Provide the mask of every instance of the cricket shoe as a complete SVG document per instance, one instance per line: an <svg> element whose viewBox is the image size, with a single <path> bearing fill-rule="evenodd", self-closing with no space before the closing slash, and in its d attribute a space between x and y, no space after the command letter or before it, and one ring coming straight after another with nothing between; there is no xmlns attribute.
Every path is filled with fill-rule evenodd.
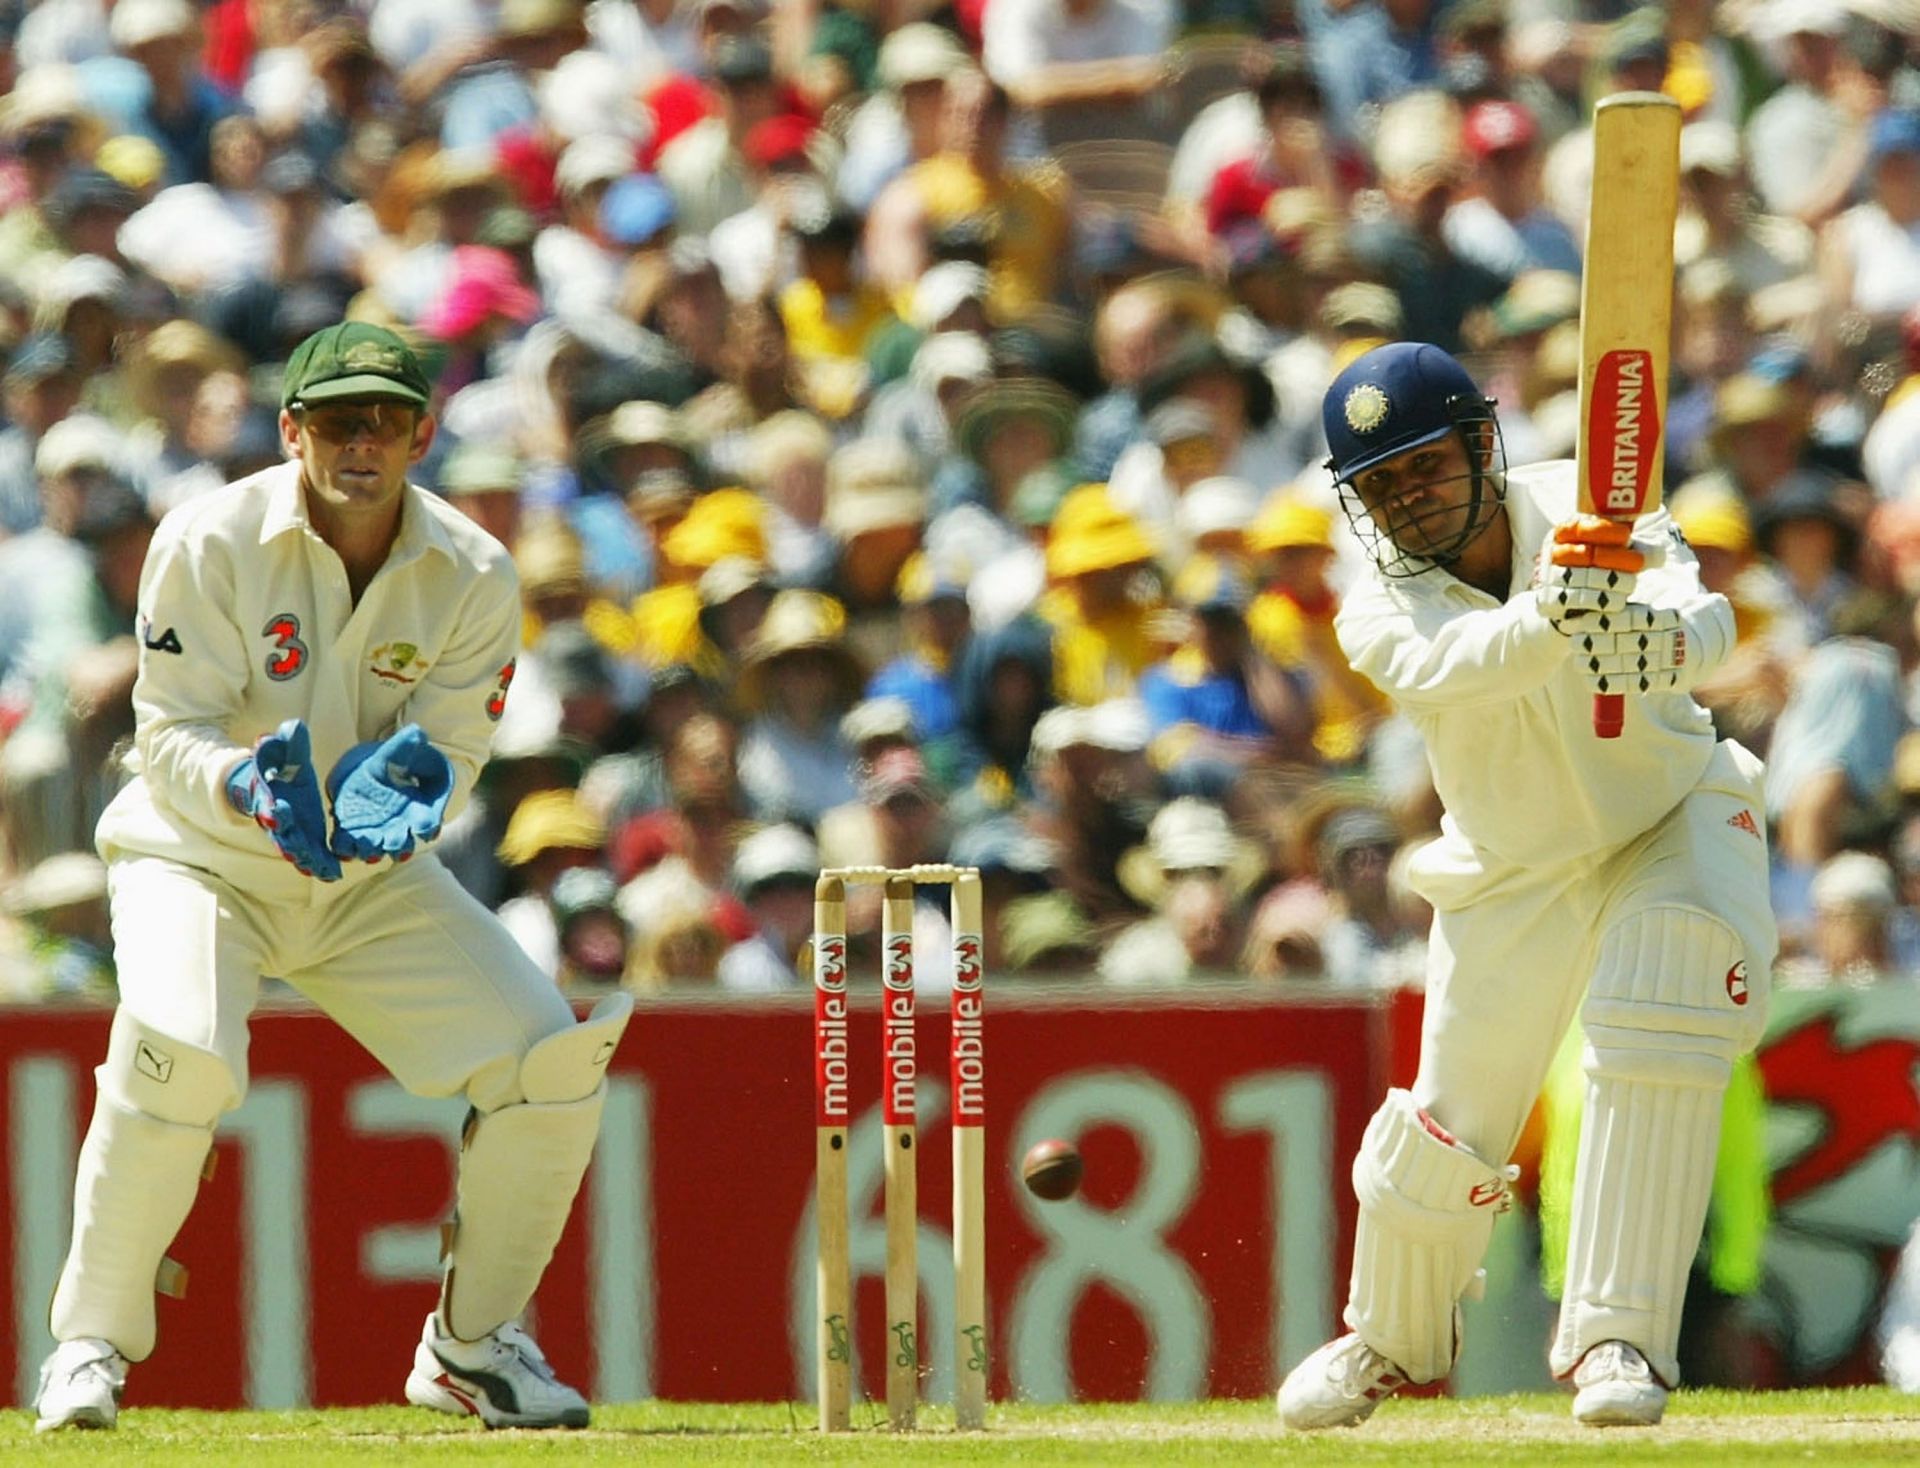
<svg viewBox="0 0 1920 1468"><path fill-rule="evenodd" d="M405 1389L410 1403L458 1415L477 1415L488 1428L513 1427L538 1428L588 1426L590 1407L582 1395L559 1380L532 1337L511 1321L475 1342L461 1341L441 1331L436 1312L428 1316Z"/></svg>
<svg viewBox="0 0 1920 1468"><path fill-rule="evenodd" d="M1384 1400L1409 1383L1406 1375L1352 1332L1320 1347L1291 1371L1277 1394L1277 1408L1285 1426L1298 1432L1361 1424Z"/></svg>
<svg viewBox="0 0 1920 1468"><path fill-rule="evenodd" d="M36 1432L48 1432L64 1428L97 1429L114 1428L129 1363L109 1342L95 1338L81 1338L60 1343L42 1366L36 1398Z"/></svg>
<svg viewBox="0 0 1920 1468"><path fill-rule="evenodd" d="M1660 1423L1669 1394L1639 1349L1620 1340L1607 1340L1588 1349L1572 1375L1577 1390L1572 1409L1575 1420L1590 1426L1652 1426Z"/></svg>

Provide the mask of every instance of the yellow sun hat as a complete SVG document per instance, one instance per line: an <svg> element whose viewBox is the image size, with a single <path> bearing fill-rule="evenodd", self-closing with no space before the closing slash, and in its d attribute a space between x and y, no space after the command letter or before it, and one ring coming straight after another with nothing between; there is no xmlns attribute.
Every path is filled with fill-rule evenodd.
<svg viewBox="0 0 1920 1468"><path fill-rule="evenodd" d="M759 497L741 488L723 488L707 493L695 501L681 521L666 536L660 545L665 556L679 567L704 569L729 556L761 561L769 559L763 505Z"/></svg>
<svg viewBox="0 0 1920 1468"><path fill-rule="evenodd" d="M1291 495L1282 494L1270 500L1247 531L1247 548L1257 554L1298 547L1332 548L1333 517L1329 511Z"/></svg>
<svg viewBox="0 0 1920 1468"><path fill-rule="evenodd" d="M1108 487L1104 483L1083 485L1069 493L1060 505L1049 535L1046 553L1046 570L1053 578L1064 578L1151 561L1155 553L1153 544L1136 520L1113 503Z"/></svg>
<svg viewBox="0 0 1920 1468"><path fill-rule="evenodd" d="M1752 548L1753 540L1751 518L1744 503L1734 494L1709 492L1677 497L1671 512L1674 523L1688 542L1695 547L1715 548L1741 555Z"/></svg>
<svg viewBox="0 0 1920 1468"><path fill-rule="evenodd" d="M512 867L525 866L544 851L562 849L597 850L604 845L607 835L604 824L591 810L576 790L558 789L532 792L517 804L496 852L502 862Z"/></svg>

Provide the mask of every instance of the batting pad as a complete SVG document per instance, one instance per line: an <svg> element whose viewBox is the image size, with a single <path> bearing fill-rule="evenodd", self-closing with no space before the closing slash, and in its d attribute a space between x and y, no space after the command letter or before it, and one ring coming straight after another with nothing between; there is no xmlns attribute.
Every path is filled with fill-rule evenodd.
<svg viewBox="0 0 1920 1468"><path fill-rule="evenodd" d="M1747 974L1743 946L1728 924L1698 909L1664 906L1633 915L1605 933L1585 1008L1587 1090L1572 1201L1565 1291L1551 1365L1563 1377L1593 1345L1614 1338L1637 1346L1666 1385L1678 1384L1677 1342L1687 1281L1702 1231L1716 1162L1723 1096L1734 1060L1754 1045L1764 1017L1766 976Z"/></svg>
<svg viewBox="0 0 1920 1468"><path fill-rule="evenodd" d="M606 1096L605 1070L632 1011L632 997L622 992L603 999L585 1022L544 1038L530 1049L521 1064L521 1087L528 1100L479 1117L468 1129L460 1161L456 1217L441 1305L442 1324L456 1338L474 1341L521 1314L549 1263L591 1156Z"/></svg>
<svg viewBox="0 0 1920 1468"><path fill-rule="evenodd" d="M1506 1207L1510 1175L1463 1147L1417 1107L1410 1092L1394 1088L1369 1123L1353 1168L1353 1181L1360 1206L1346 1324L1417 1384L1434 1380L1449 1372L1456 1353L1456 1304L1474 1282L1498 1213Z"/></svg>
<svg viewBox="0 0 1920 1468"><path fill-rule="evenodd" d="M133 1362L152 1353L156 1338L155 1284L165 1251L184 1222L194 1201L219 1114L238 1100L234 1074L217 1056L151 1032L123 1009L116 1014L106 1059L96 1071L98 1091L92 1120L79 1155L75 1187L72 1245L51 1303L50 1327L57 1341L98 1336Z"/></svg>

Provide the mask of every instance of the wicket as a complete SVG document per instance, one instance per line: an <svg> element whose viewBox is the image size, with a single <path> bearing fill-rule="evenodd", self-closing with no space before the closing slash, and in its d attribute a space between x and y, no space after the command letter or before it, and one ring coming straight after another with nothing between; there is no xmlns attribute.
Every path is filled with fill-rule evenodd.
<svg viewBox="0 0 1920 1468"><path fill-rule="evenodd" d="M918 1314L915 993L913 930L914 887L921 884L950 884L953 966L949 1070L952 1093L952 1230L955 1272L954 1410L958 1428L983 1428L988 1387L984 1247L984 1014L981 887L978 869L928 864L908 868L854 867L823 870L816 883L813 950L816 1074L817 1348L820 1429L839 1432L850 1427L852 1349L847 1170L850 1056L845 895L849 883L884 886L882 928L882 1104L886 1230L886 1389L889 1423L895 1431L914 1428L918 1394Z"/></svg>

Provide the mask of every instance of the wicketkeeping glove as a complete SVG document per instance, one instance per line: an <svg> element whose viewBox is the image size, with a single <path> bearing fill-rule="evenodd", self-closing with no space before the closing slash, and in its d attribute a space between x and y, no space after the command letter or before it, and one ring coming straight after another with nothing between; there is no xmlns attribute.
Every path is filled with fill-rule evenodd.
<svg viewBox="0 0 1920 1468"><path fill-rule="evenodd" d="M416 844L437 838L452 790L453 770L446 756L432 745L418 724L409 724L382 742L364 743L346 752L327 779L327 791L333 802L334 824L330 848L340 857L372 862L384 857L406 860Z"/></svg>
<svg viewBox="0 0 1920 1468"><path fill-rule="evenodd" d="M1595 630L1573 633L1575 659L1596 693L1649 693L1681 689L1687 664L1686 634L1677 611L1630 602L1616 614L1588 618L1585 624Z"/></svg>
<svg viewBox="0 0 1920 1468"><path fill-rule="evenodd" d="M328 882L341 879L341 868L327 845L327 824L318 781L311 766L310 733L300 719L284 721L273 734L258 740L253 753L229 775L225 788L230 803L269 834L282 855L306 875Z"/></svg>
<svg viewBox="0 0 1920 1468"><path fill-rule="evenodd" d="M1557 631L1568 637L1584 629L1585 620L1593 614L1615 612L1629 602L1640 570L1646 565L1645 552L1630 545L1632 525L1595 516L1582 516L1555 525L1542 546L1536 571L1536 593L1542 610Z"/></svg>

